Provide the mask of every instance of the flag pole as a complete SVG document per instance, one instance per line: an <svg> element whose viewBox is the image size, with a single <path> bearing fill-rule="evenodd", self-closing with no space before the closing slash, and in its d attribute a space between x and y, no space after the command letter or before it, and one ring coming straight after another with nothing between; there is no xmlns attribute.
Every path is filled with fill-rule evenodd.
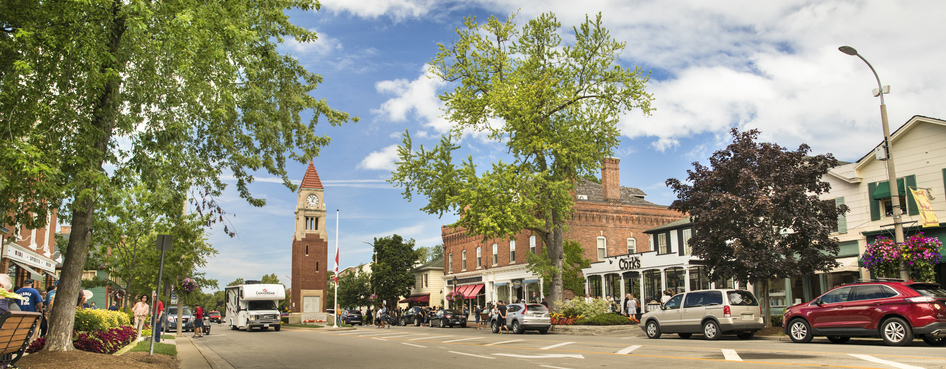
<svg viewBox="0 0 946 369"><path fill-rule="evenodd" d="M337 208L336 213L336 253L335 257L334 282L334 300L335 316L334 328L338 328L338 318L340 313L337 301L338 274L339 270L339 249L338 242L339 234L338 236L339 222L339 211Z"/></svg>

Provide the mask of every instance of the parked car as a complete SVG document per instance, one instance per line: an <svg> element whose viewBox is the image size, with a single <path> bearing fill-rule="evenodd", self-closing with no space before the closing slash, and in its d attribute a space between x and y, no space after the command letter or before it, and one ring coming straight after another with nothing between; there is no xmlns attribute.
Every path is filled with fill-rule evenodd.
<svg viewBox="0 0 946 369"><path fill-rule="evenodd" d="M650 339L660 338L663 333L677 333L680 338L690 338L694 333L703 334L707 340L718 340L722 334L735 333L739 339L751 339L756 332L764 328L761 307L753 294L749 291L733 289L718 289L691 291L675 295L658 309L642 314L641 327Z"/></svg>
<svg viewBox="0 0 946 369"><path fill-rule="evenodd" d="M429 321L431 327L438 326L442 328L458 326L465 328L467 324L467 316L461 311L449 309L441 309L431 316Z"/></svg>
<svg viewBox="0 0 946 369"><path fill-rule="evenodd" d="M506 305L506 324L508 328L512 333L521 334L528 330L536 330L545 335L551 327L551 322L549 310L544 305L538 304L515 303ZM495 315L490 317L489 325L493 333L499 333L500 328L499 317Z"/></svg>
<svg viewBox="0 0 946 369"><path fill-rule="evenodd" d="M915 337L920 337L931 346L946 346L946 291L937 284L931 283L905 282L898 280L872 280L857 282L835 288L807 303L799 304L788 308L783 317L784 332L793 342L804 343L810 342L814 336L826 336L832 343L845 343L852 337L881 337L887 345L901 346L910 344Z"/></svg>
<svg viewBox="0 0 946 369"><path fill-rule="evenodd" d="M343 312L343 316L342 321L347 324L352 325L363 325L363 315L360 310L349 310Z"/></svg>
<svg viewBox="0 0 946 369"><path fill-rule="evenodd" d="M219 311L209 311L208 314L208 318L210 322L222 323L221 314Z"/></svg>
<svg viewBox="0 0 946 369"><path fill-rule="evenodd" d="M166 321L163 325L163 331L165 332L176 331L177 327L177 317L178 313L177 306L168 306L165 311ZM194 331L193 315L189 307L184 306L182 310L183 311L182 318L182 331Z"/></svg>
<svg viewBox="0 0 946 369"><path fill-rule="evenodd" d="M423 322L423 315L424 311L422 306L414 306L403 311L398 321L398 325L405 326L411 324L418 326Z"/></svg>

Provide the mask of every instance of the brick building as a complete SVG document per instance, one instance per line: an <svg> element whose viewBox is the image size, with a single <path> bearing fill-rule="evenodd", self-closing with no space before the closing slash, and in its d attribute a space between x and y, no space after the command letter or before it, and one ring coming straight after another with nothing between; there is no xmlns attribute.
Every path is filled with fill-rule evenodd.
<svg viewBox="0 0 946 369"><path fill-rule="evenodd" d="M619 186L619 159L611 158L603 160L601 184L580 178L576 189L572 217L568 223L568 230L564 235L564 239L578 242L585 249L585 257L596 263L614 263L613 257L637 253L652 249L643 231L681 219L684 215L657 204L645 200L646 194L639 189ZM524 231L509 239L496 239L484 240L480 237L467 235L460 228L442 227L442 234L445 250L444 276L446 293L455 289L479 304L501 300L505 301L514 300L541 301L543 295L542 280L527 270L527 252L541 253L543 246L540 239L530 231ZM602 289L599 278L598 286L587 287L617 295L621 291L613 290L617 283L610 283L612 290ZM572 291L579 294L585 291Z"/></svg>
<svg viewBox="0 0 946 369"><path fill-rule="evenodd" d="M326 227L326 213L324 201L324 189L314 165L311 160L299 188L294 222L295 226L292 241L292 251L290 323L297 324L304 320L323 318L327 307L328 270L330 266L328 260L328 239Z"/></svg>
<svg viewBox="0 0 946 369"><path fill-rule="evenodd" d="M33 287L44 292L50 287L56 279L56 262L51 258L56 251L55 237L57 220L57 212L53 211L49 216L45 226L37 229L30 229L20 224L8 224L0 227L0 243L2 247L0 254L0 267L10 276L14 283L14 289L22 286L23 281L28 278L34 280Z"/></svg>

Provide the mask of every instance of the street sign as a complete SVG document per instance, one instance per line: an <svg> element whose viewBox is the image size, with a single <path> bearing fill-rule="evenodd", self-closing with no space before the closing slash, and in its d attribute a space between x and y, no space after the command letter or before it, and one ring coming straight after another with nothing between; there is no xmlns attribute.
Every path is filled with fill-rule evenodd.
<svg viewBox="0 0 946 369"><path fill-rule="evenodd" d="M172 246L173 240L173 235L162 235L158 234L157 237L156 247L158 251L170 251Z"/></svg>
<svg viewBox="0 0 946 369"><path fill-rule="evenodd" d="M177 303L178 297L176 293L172 293L171 296L170 304L173 305L177 305Z"/></svg>

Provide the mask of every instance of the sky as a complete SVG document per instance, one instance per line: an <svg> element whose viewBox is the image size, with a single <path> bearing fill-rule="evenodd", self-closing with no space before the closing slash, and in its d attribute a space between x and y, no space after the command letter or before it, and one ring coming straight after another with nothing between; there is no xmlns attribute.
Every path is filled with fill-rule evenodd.
<svg viewBox="0 0 946 369"><path fill-rule="evenodd" d="M333 107L359 117L361 121L336 127L320 123L316 133L333 139L313 161L325 189L330 259L340 248L340 269L371 261L373 239L397 234L422 246L441 245L441 226L455 222L455 215L428 215L419 209L427 204L422 196L407 202L400 189L386 182L395 166L396 148L407 130L417 144L432 148L450 127L437 96L453 87L426 74L426 65L436 53L438 44L451 45L466 16L476 16L481 23L493 15L502 20L516 11L519 25L545 12L553 12L562 24L563 42L572 42L571 28L601 12L604 26L626 46L618 62L627 69L638 66L651 75L646 90L653 94L655 110L648 117L635 110L620 116L621 142L614 154L620 161L620 185L644 190L649 201L667 206L677 197L664 183L669 178L684 179L695 161L706 165L708 156L730 144L730 128L761 130L760 139L794 150L807 143L813 154L831 153L839 160L853 162L870 152L883 137L878 98L871 96L878 83L865 62L837 50L842 45L852 46L873 65L890 94L885 96L891 132L916 114L946 119L946 75L943 71L946 1L602 1L547 0L517 1L487 0L323 0L320 11L289 10L290 21L318 33L318 40L307 44L288 39L278 50L299 60L310 71L321 75L325 81L311 94ZM251 191L268 205L255 209L236 195L234 179L220 201L237 236L228 238L221 229L210 229L209 241L218 252L200 271L224 285L238 278L255 279L274 272L284 284L290 285L292 232L297 195L267 173L257 173ZM503 144L465 136L458 159L471 155L481 169L502 158ZM309 163L290 163L287 169L295 184L299 184Z"/></svg>

